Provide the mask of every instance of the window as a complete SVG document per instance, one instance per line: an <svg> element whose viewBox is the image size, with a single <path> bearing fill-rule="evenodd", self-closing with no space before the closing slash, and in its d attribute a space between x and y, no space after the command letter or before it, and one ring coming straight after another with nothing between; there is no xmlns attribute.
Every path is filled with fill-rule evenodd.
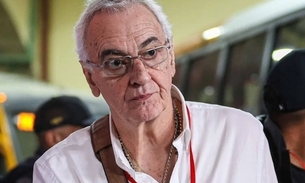
<svg viewBox="0 0 305 183"><path fill-rule="evenodd" d="M205 102L210 103L215 103L216 89L216 73L218 62L219 51L217 51L199 58L191 61L190 66L189 78L187 83L186 84L186 99L188 100Z"/></svg>
<svg viewBox="0 0 305 183"><path fill-rule="evenodd" d="M304 18L299 18L301 19L292 22L283 26L279 27L277 31L277 35L275 43L275 47L274 51L282 49L294 49L305 48L305 22Z"/></svg>
<svg viewBox="0 0 305 183"><path fill-rule="evenodd" d="M235 107L252 113L257 115L259 106L259 96L261 91L258 80L260 71L265 40L265 34L259 35L238 43L230 47L230 53L228 62L229 64L227 70L225 81L226 83L224 89L224 105Z"/></svg>

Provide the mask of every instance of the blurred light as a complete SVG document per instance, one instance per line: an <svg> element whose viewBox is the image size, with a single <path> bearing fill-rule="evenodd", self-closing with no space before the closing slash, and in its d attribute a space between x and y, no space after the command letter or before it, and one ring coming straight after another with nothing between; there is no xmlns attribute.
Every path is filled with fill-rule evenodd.
<svg viewBox="0 0 305 183"><path fill-rule="evenodd" d="M203 32L202 34L202 38L206 40L209 40L219 37L223 32L221 27L216 27L209 29Z"/></svg>
<svg viewBox="0 0 305 183"><path fill-rule="evenodd" d="M7 101L7 96L4 92L0 92L0 103L3 103Z"/></svg>
<svg viewBox="0 0 305 183"><path fill-rule="evenodd" d="M273 51L272 54L272 58L274 61L278 61L294 49L288 48L284 48L282 49L278 49Z"/></svg>
<svg viewBox="0 0 305 183"><path fill-rule="evenodd" d="M210 86L206 86L204 89L204 94L208 96L213 96L215 92L214 87Z"/></svg>
<svg viewBox="0 0 305 183"><path fill-rule="evenodd" d="M17 128L21 131L26 131L31 132L35 130L33 130L34 128L34 122L35 114L33 113L21 112L23 113L19 113L17 117Z"/></svg>

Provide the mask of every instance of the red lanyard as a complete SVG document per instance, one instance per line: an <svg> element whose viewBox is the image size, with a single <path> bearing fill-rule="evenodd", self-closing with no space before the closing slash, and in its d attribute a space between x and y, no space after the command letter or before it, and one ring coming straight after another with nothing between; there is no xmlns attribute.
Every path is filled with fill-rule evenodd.
<svg viewBox="0 0 305 183"><path fill-rule="evenodd" d="M190 143L190 175L191 173L190 178L190 182L192 183L196 183L196 178L195 165L193 156L192 147ZM128 181L132 183L138 183L125 171L124 171ZM190 129L191 127L191 120L189 110L187 107L188 118L189 120Z"/></svg>
<svg viewBox="0 0 305 183"><path fill-rule="evenodd" d="M124 170L125 176L126 176L128 181L132 183L138 183L128 174L130 173L128 173L125 171Z"/></svg>
<svg viewBox="0 0 305 183"><path fill-rule="evenodd" d="M191 178L190 176L191 183L196 183L196 173L194 160L193 155L191 143L190 141L190 168ZM186 106L188 115L190 130L191 128L191 118L189 110L187 106Z"/></svg>
<svg viewBox="0 0 305 183"><path fill-rule="evenodd" d="M299 157L294 153L290 151L288 152L297 159L301 166L302 166L303 170L305 170L305 164L301 159L300 157Z"/></svg>

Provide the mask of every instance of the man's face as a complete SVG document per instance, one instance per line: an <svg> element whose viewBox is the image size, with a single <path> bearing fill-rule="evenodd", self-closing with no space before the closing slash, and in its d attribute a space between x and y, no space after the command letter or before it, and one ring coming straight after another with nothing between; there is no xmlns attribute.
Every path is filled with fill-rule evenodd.
<svg viewBox="0 0 305 183"><path fill-rule="evenodd" d="M170 92L172 80L175 70L173 47L168 43L161 26L155 17L146 7L139 5L135 5L126 11L114 14L101 13L97 12L91 20L86 33L85 45L88 55L88 60L95 64L101 64L106 56L108 58L115 54L113 50L123 56L129 55L133 57L138 55L144 51L153 48L164 45L170 46L168 57L158 68L150 68L145 66L140 59L135 59L133 66L128 73L118 76L111 76L107 75L103 72L103 68L93 67L92 70L83 67L84 73L89 84L93 94L97 97L101 93L109 105L113 119L121 119L138 122L151 120L159 116L165 109L171 105L171 97Z"/></svg>

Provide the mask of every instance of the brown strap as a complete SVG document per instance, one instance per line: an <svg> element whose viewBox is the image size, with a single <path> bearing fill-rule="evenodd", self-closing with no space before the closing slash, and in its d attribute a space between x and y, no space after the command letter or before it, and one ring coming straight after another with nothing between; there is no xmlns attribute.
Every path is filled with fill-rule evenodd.
<svg viewBox="0 0 305 183"><path fill-rule="evenodd" d="M109 120L109 115L106 115L93 123L90 128L91 140L94 152L98 160L102 163L107 179L109 183L128 183L123 170L116 164L112 147L110 135Z"/></svg>

